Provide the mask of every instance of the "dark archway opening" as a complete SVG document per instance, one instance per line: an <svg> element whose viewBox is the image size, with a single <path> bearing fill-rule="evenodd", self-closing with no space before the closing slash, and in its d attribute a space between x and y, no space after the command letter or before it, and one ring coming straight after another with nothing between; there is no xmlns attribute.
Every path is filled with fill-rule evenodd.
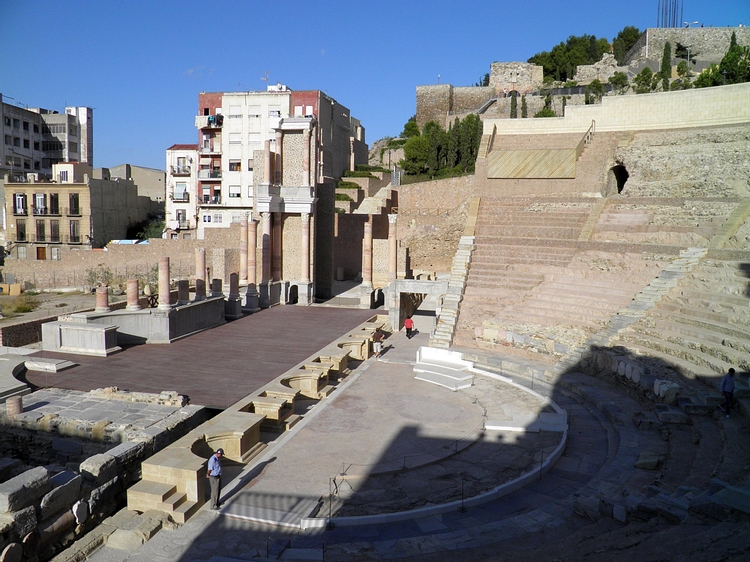
<svg viewBox="0 0 750 562"><path fill-rule="evenodd" d="M629 174L624 165L618 164L611 169L612 174L613 173L617 187L617 192L621 193L629 177Z"/></svg>
<svg viewBox="0 0 750 562"><path fill-rule="evenodd" d="M289 294L287 302L287 304L298 304L298 295L299 289L297 285L291 285L289 289Z"/></svg>

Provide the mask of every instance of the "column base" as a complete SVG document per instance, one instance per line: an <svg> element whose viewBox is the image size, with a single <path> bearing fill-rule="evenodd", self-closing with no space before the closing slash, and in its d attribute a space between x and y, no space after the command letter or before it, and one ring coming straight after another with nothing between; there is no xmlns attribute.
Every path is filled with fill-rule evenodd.
<svg viewBox="0 0 750 562"><path fill-rule="evenodd" d="M267 308L278 305L287 304L288 301L289 281L283 281L262 282L258 288L260 297L259 299L260 309Z"/></svg>
<svg viewBox="0 0 750 562"><path fill-rule="evenodd" d="M235 320L239 318L243 317L242 308L242 302L239 297L235 298L228 298L225 302L225 316L224 314L226 320Z"/></svg>
<svg viewBox="0 0 750 562"><path fill-rule="evenodd" d="M247 289L245 293L245 302L242 309L244 313L254 313L260 311L260 305L259 301L260 297L255 284L248 284Z"/></svg>
<svg viewBox="0 0 750 562"><path fill-rule="evenodd" d="M296 282L290 287L288 300L290 304L295 304L303 306L308 306L314 303L313 292L313 283L308 281L309 282ZM295 295L296 297L296 304L295 301ZM296 289L296 295L294 294Z"/></svg>
<svg viewBox="0 0 750 562"><path fill-rule="evenodd" d="M371 284L365 284L363 283L360 287L360 308L369 309L374 308L375 296L375 292Z"/></svg>

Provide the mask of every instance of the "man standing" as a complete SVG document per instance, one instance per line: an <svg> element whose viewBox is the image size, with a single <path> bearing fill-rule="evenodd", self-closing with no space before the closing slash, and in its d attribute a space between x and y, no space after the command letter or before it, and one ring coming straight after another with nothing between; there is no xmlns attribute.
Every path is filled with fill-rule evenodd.
<svg viewBox="0 0 750 562"><path fill-rule="evenodd" d="M382 343L384 338L384 334L380 328L377 328L372 338L373 346L373 351L376 359L380 359L382 348Z"/></svg>
<svg viewBox="0 0 750 562"><path fill-rule="evenodd" d="M735 373L735 368L730 368L727 373L722 379L720 385L720 389L726 400L725 404L723 407L728 420L730 417L730 412L733 399L733 394L735 387L734 377Z"/></svg>
<svg viewBox="0 0 750 562"><path fill-rule="evenodd" d="M221 485L221 459L224 453L223 449L219 448L210 458L208 462L207 477L209 479L211 496L210 494L210 509L215 510L219 510L219 500Z"/></svg>

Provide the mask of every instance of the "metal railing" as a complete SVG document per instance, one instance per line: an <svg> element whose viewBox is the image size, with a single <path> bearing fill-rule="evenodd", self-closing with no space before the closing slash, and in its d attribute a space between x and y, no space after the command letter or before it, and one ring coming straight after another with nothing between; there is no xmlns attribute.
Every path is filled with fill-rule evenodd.
<svg viewBox="0 0 750 562"><path fill-rule="evenodd" d="M190 175L191 171L191 166L187 165L185 166L171 166L171 173L175 176Z"/></svg>
<svg viewBox="0 0 750 562"><path fill-rule="evenodd" d="M203 180L208 179L221 179L222 175L221 170L198 170L198 178Z"/></svg>

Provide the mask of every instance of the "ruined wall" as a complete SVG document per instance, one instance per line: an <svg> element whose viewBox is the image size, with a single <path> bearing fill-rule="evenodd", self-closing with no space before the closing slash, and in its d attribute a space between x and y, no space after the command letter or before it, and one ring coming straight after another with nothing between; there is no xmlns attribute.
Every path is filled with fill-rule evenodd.
<svg viewBox="0 0 750 562"><path fill-rule="evenodd" d="M618 71L628 74L628 66L619 67L613 54L605 53L601 60L591 65L583 65L577 66L574 76L574 80L580 85L585 85L590 84L593 80L597 79L604 84Z"/></svg>
<svg viewBox="0 0 750 562"><path fill-rule="evenodd" d="M629 64L646 59L661 60L665 43L671 42L673 56L678 43L691 48L691 54L696 55L696 60L719 62L728 49L732 33L736 34L738 44L745 46L750 45L750 27L701 28L697 27L690 28L651 28L646 30L625 56L624 64Z"/></svg>
<svg viewBox="0 0 750 562"><path fill-rule="evenodd" d="M446 84L440 85L416 86L416 121L420 132L426 123L433 120L439 123L444 123L448 114L452 111L453 103L453 86Z"/></svg>
<svg viewBox="0 0 750 562"><path fill-rule="evenodd" d="M515 62L492 62L490 72L490 87L492 87L498 96L502 95L505 90L509 92L516 90L521 94L528 94L540 89L543 84L543 67L529 63Z"/></svg>

